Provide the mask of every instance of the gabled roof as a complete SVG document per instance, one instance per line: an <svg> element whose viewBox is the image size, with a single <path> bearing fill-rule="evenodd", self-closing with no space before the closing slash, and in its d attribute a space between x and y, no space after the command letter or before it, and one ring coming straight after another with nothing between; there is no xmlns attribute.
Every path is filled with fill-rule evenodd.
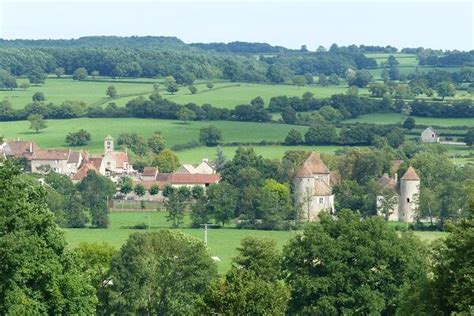
<svg viewBox="0 0 474 316"><path fill-rule="evenodd" d="M109 134L103 139L106 141L112 140L113 142L114 138Z"/></svg>
<svg viewBox="0 0 474 316"><path fill-rule="evenodd" d="M438 134L438 131L432 127L428 127L424 130L423 131L423 132L428 131L433 133Z"/></svg>
<svg viewBox="0 0 474 316"><path fill-rule="evenodd" d="M157 172L158 174L158 169L155 167L145 167L143 171L142 176L149 177L156 177Z"/></svg>
<svg viewBox="0 0 474 316"><path fill-rule="evenodd" d="M90 157L89 156L88 161L93 164L94 168L97 168L95 169L99 170L102 163L103 157L99 156L101 157Z"/></svg>
<svg viewBox="0 0 474 316"><path fill-rule="evenodd" d="M410 166L402 177L401 180L420 180L420 179L416 172L414 168Z"/></svg>
<svg viewBox="0 0 474 316"><path fill-rule="evenodd" d="M69 159L71 152L70 150L61 150L53 149L51 150L38 150L33 153L32 160L69 160Z"/></svg>
<svg viewBox="0 0 474 316"><path fill-rule="evenodd" d="M303 164L296 174L296 177L310 177L314 174L329 174L330 172L329 170L320 157L320 154L316 152L312 152Z"/></svg>
<svg viewBox="0 0 474 316"><path fill-rule="evenodd" d="M128 163L128 156L127 152L111 151L110 151L105 154L106 155L112 155L114 158L116 162L116 168L128 169L125 163Z"/></svg>

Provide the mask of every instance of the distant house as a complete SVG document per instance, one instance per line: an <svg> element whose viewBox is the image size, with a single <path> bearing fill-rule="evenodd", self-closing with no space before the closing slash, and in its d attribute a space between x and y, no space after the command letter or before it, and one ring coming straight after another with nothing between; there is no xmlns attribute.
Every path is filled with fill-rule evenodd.
<svg viewBox="0 0 474 316"><path fill-rule="evenodd" d="M155 178L153 180L149 179L145 180L142 175L142 179L133 179L134 185L139 184L143 184L147 190L153 185L157 185L161 189L168 185L175 187L187 186L190 187L195 186L208 187L209 185L218 183L220 180L220 174L190 174L182 173L180 174L176 173L157 173Z"/></svg>
<svg viewBox="0 0 474 316"><path fill-rule="evenodd" d="M62 174L70 176L76 174L84 158L84 152L74 152L69 149L65 150L41 150L41 149L34 152L31 158L31 171L34 172L40 173L45 171L44 168L49 168L53 171Z"/></svg>
<svg viewBox="0 0 474 316"><path fill-rule="evenodd" d="M421 142L430 143L438 143L440 140L438 132L433 128L431 127L429 127L422 131L420 139Z"/></svg>
<svg viewBox="0 0 474 316"><path fill-rule="evenodd" d="M201 163L197 164L184 164L179 167L175 172L175 173L182 174L215 174L216 170L214 164L211 164L208 159L203 159Z"/></svg>
<svg viewBox="0 0 474 316"><path fill-rule="evenodd" d="M82 181L87 175L88 172L91 171L98 173L98 171L97 169L92 162L85 162L87 163L83 163L81 167L78 170L71 178L72 182L75 183Z"/></svg>

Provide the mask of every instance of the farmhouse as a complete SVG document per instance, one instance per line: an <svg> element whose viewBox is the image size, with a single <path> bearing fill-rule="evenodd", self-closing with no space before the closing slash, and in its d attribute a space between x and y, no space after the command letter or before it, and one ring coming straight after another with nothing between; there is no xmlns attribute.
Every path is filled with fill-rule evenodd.
<svg viewBox="0 0 474 316"><path fill-rule="evenodd" d="M297 205L302 208L302 217L308 221L312 221L317 220L320 212L324 210L331 212L334 212L334 196L332 192L331 177L330 171L320 158L320 154L313 151L297 172L294 178L294 182Z"/></svg>
<svg viewBox="0 0 474 316"><path fill-rule="evenodd" d="M440 141L438 132L433 128L431 127L429 127L422 131L420 139L421 142L433 143L437 143Z"/></svg>
<svg viewBox="0 0 474 316"><path fill-rule="evenodd" d="M383 189L393 190L393 195L389 197L387 196L377 196L377 212L379 216L384 216L387 220L392 221L415 222L416 212L418 205L418 200L420 184L420 179L413 167L409 167L403 176L397 181L396 172L394 178L389 177L388 174L384 174L378 181L378 185Z"/></svg>
<svg viewBox="0 0 474 316"><path fill-rule="evenodd" d="M64 150L59 150L55 149L51 150L47 150L37 149L33 154L31 158L31 171L33 172L40 173L45 171L45 169L49 169L58 173L70 176L74 175L78 170L80 166L84 159L85 155L82 151L78 152L71 151L70 149Z"/></svg>

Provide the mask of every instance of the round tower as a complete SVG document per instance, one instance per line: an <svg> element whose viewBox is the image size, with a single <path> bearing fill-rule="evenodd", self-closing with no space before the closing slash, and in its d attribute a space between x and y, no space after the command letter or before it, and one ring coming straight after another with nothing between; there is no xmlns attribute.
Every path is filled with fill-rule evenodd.
<svg viewBox="0 0 474 316"><path fill-rule="evenodd" d="M109 134L104 139L104 152L106 153L110 151L114 151L114 141L113 137Z"/></svg>
<svg viewBox="0 0 474 316"><path fill-rule="evenodd" d="M294 178L294 190L298 209L301 209L301 218L305 220L312 220L313 214L313 206L314 184L314 178L311 172L305 165L299 170Z"/></svg>
<svg viewBox="0 0 474 316"><path fill-rule="evenodd" d="M399 215L399 220L405 222L414 222L419 201L419 197L420 179L413 167L410 166L400 180L400 192Z"/></svg>

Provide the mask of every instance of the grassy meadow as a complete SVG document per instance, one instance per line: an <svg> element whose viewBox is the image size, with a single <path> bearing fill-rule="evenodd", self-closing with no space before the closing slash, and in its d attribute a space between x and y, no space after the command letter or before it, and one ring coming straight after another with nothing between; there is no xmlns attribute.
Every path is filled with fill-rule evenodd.
<svg viewBox="0 0 474 316"><path fill-rule="evenodd" d="M143 232L146 230L131 229L135 225L144 223L151 226L151 230L170 229L170 223L166 221L166 212L151 212L132 211L128 212L110 212L111 226L106 229L94 229L90 228L78 229L65 229L65 233L66 239L70 247L75 247L82 242L105 242L109 243L118 249L126 240L131 233L138 232ZM287 241L297 234L297 231L269 231L236 229L231 226L227 228L215 229L209 229L208 234L208 243L212 256L218 256L221 260L218 264L219 272L223 273L230 268L232 258L237 255L237 248L240 244L241 239L247 236L251 236L263 238L269 238L275 240L280 250ZM189 223L187 218L185 224L180 228L175 229L190 235L203 240L204 238L204 229L199 229L189 228ZM423 241L430 242L441 237L446 236L446 233L440 232L415 232Z"/></svg>
<svg viewBox="0 0 474 316"><path fill-rule="evenodd" d="M166 139L168 147L198 139L199 129L212 124L221 130L225 142L259 142L263 140L270 141L282 141L290 129L294 128L302 132L306 131L308 127L273 123L265 123L218 121L207 122L195 121L186 124L173 120L126 118L117 119L111 118L78 118L80 119L48 120L48 127L39 133L29 130L29 121L0 122L0 134L9 139L34 140L40 147L53 148L66 147L65 137L69 132L76 131L82 128L87 130L93 138L87 147L91 152L103 152L103 139L108 133L117 139L121 133L134 132L146 138L150 136L155 131L161 131Z"/></svg>
<svg viewBox="0 0 474 316"><path fill-rule="evenodd" d="M32 86L25 90L21 89L9 90L0 90L0 100L8 99L16 109L23 108L26 104L31 103L33 94L40 91L44 93L47 102L51 102L55 104L60 104L66 100L83 101L89 105L94 104L105 104L111 101L122 107L129 101L141 95L147 98L153 91L153 83L158 82L160 92L164 97L181 104L194 103L200 105L207 103L220 107L231 109L240 104L245 104L255 97L260 96L268 103L271 97L283 95L292 96L300 96L305 92L309 91L319 98L328 97L334 94L346 92L347 86L343 85L324 87L313 85L300 88L293 85L258 84L227 82L216 82L213 89L209 90L206 86L207 82L201 81L196 81L195 85L198 90L197 94L192 95L187 87L181 87L177 93L170 94L164 90L163 79L138 78L134 79L120 79L104 78L93 81L75 81L68 77L60 78L48 77L45 84ZM114 85L118 93L118 97L111 100L106 97L105 92L109 85ZM19 85L28 79L21 78L17 80ZM368 93L366 89L361 89L360 93Z"/></svg>

